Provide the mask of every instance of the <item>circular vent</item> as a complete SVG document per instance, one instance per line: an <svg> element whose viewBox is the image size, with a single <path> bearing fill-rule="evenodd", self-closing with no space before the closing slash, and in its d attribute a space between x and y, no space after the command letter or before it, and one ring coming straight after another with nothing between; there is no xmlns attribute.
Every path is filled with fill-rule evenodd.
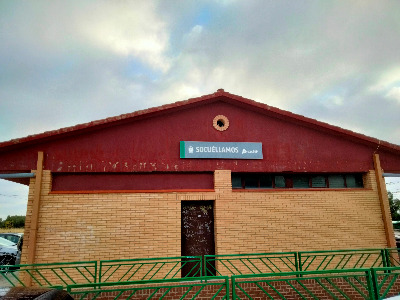
<svg viewBox="0 0 400 300"><path fill-rule="evenodd" d="M228 118L223 115L217 115L213 120L213 126L216 130L220 131L224 131L228 129L229 125L229 121Z"/></svg>

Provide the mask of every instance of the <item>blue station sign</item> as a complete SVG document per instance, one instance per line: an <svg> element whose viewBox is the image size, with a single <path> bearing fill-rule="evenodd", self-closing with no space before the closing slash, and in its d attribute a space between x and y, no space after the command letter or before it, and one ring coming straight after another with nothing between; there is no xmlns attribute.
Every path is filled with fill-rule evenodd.
<svg viewBox="0 0 400 300"><path fill-rule="evenodd" d="M263 159L262 148L262 143L244 142L209 142L187 141L180 141L180 158L188 158L197 159L206 158L229 159Z"/></svg>

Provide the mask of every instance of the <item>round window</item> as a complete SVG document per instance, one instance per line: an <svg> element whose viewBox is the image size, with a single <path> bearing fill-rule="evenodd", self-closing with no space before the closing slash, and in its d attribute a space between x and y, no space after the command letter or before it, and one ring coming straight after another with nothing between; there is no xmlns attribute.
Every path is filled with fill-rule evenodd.
<svg viewBox="0 0 400 300"><path fill-rule="evenodd" d="M216 130L220 131L224 131L228 129L229 125L229 121L228 118L223 115L217 115L213 120L213 126Z"/></svg>

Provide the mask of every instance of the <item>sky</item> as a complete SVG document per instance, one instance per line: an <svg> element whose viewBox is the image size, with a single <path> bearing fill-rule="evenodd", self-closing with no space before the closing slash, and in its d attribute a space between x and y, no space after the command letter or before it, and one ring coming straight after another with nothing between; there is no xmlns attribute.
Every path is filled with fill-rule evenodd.
<svg viewBox="0 0 400 300"><path fill-rule="evenodd" d="M11 1L0 0L0 142L173 102L212 93L221 88L228 92L235 94L399 145L400 139L400 1L268 1L239 0L155 1L101 1ZM5 219L7 215L25 215L28 187L0 179L0 218ZM400 198L400 177L388 181L387 188Z"/></svg>

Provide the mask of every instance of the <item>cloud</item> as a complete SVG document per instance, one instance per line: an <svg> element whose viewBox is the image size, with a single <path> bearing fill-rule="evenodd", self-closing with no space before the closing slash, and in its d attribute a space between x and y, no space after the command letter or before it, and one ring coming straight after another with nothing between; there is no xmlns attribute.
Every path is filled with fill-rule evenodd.
<svg viewBox="0 0 400 300"><path fill-rule="evenodd" d="M0 37L3 42L0 46L0 99L0 109L7 114L0 119L0 139L4 140L115 115L146 108L150 102L145 97L156 79L170 68L170 59L167 54L168 48L168 27L157 14L155 4L149 1L127 2L117 2L99 1L95 4L91 2L38 1L37 2L6 4L0 10ZM22 125L18 118L25 121Z"/></svg>
<svg viewBox="0 0 400 300"><path fill-rule="evenodd" d="M400 79L394 70L400 63L400 57L397 50L400 46L400 37L396 34L400 29L400 23L394 11L400 6L392 3L378 3L369 1L353 5L328 2L295 4L283 1L263 3L250 1L245 3L236 2L228 5L221 11L215 4L211 20L200 27L192 26L185 33L179 55L156 92L158 96L165 94L169 100L175 95L179 98L190 96L197 91L201 94L212 92L219 88L282 108L364 133L383 138L396 143L400 143L400 139L383 128L396 128L400 125L395 116L399 114L399 109L385 97L397 95L394 90L389 90L389 78L393 82ZM371 88L382 84L386 87L378 91ZM180 12L170 12L176 17Z"/></svg>
<svg viewBox="0 0 400 300"><path fill-rule="evenodd" d="M133 56L138 58L146 63L151 67L164 72L168 70L170 63L166 53L168 49L168 38L167 25L156 14L154 2L148 1L138 1L134 3L124 2L102 2L101 6L92 7L90 14L85 13L80 16L77 27L78 30L84 39L104 50L110 50L118 55Z"/></svg>
<svg viewBox="0 0 400 300"><path fill-rule="evenodd" d="M0 137L2 141L133 111L211 93L222 87L229 92L391 142L400 144L400 54L400 19L398 15L400 3L380 1L344 2L324 1L315 2L277 1L213 1L209 0L193 1L38 1L29 2L0 1Z"/></svg>
<svg viewBox="0 0 400 300"><path fill-rule="evenodd" d="M400 86L396 86L398 87L394 87L390 89L386 95L387 98L392 99L396 101L400 104Z"/></svg>

